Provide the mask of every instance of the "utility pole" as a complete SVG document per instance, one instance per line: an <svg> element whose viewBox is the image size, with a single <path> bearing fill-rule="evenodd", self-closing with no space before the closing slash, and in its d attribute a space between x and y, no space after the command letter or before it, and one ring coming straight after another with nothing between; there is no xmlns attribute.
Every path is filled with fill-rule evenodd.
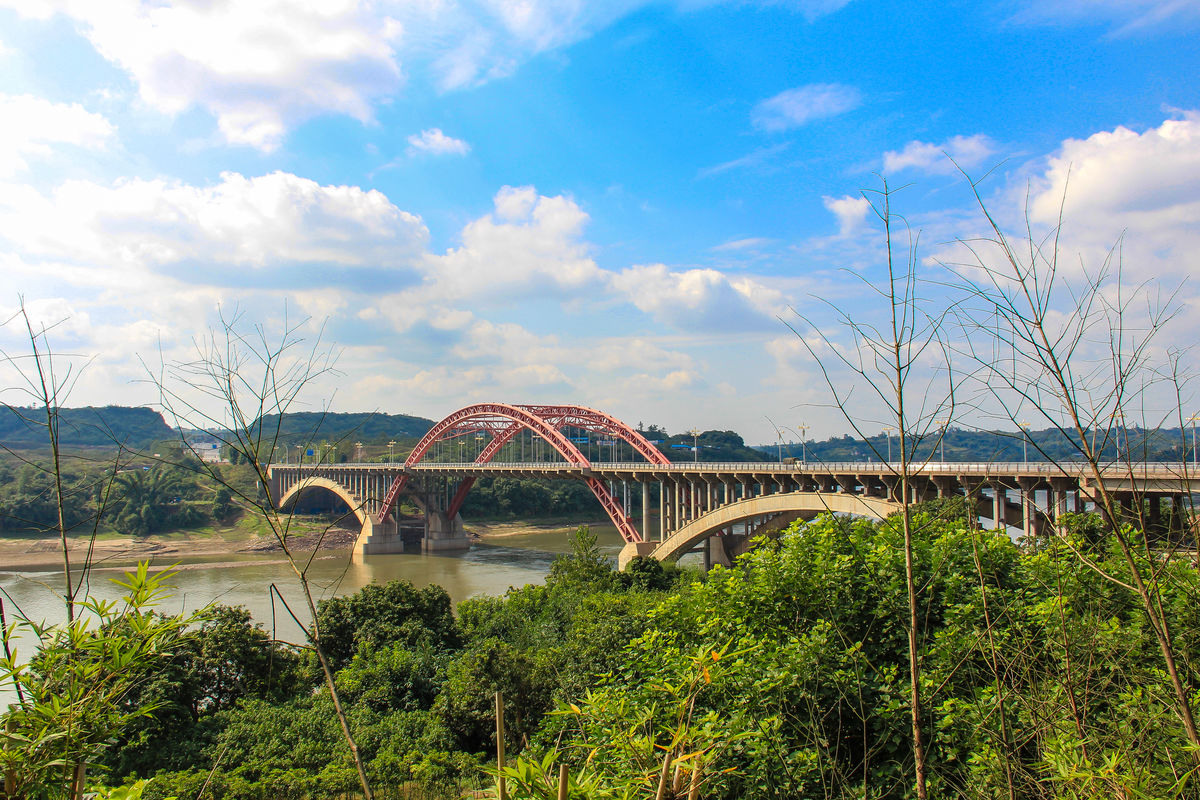
<svg viewBox="0 0 1200 800"><path fill-rule="evenodd" d="M1197 449L1196 426L1197 420L1200 419L1200 415L1193 414L1189 419L1192 424L1192 429L1193 469L1194 473L1197 469Z"/></svg>

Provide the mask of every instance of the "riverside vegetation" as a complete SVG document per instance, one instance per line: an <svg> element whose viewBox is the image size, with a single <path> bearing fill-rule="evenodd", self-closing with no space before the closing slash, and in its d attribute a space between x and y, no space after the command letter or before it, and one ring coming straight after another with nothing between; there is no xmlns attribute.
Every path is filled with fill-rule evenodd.
<svg viewBox="0 0 1200 800"><path fill-rule="evenodd" d="M897 518L877 522L826 517L793 525L784 535L704 577L643 560L621 575L600 555L585 528L575 535L574 553L556 560L545 583L461 603L455 616L445 591L397 582L320 604L323 641L378 797L455 797L490 782L488 765L495 748L492 693L504 695L510 797L554 797L553 765L568 764L571 797L652 797L665 774L664 797L757 798L911 796L913 763L908 743L906 642L903 551ZM954 502L917 508L916 572L922 586L920 646L929 735L930 790L943 797L1197 797L1196 763L1173 707L1153 637L1128 595L1097 575L1077 554L1120 576L1127 567L1109 534L1089 516L1071 518L1069 535L1019 547L1003 535L974 529ZM118 739L98 757L105 784L151 778L141 789L145 798L309 798L355 792L357 776L312 658L272 640L239 609L215 609L165 657L148 660L114 711L131 717ZM1200 585L1193 564L1180 558L1165 566L1163 596L1193 692L1200 649ZM43 678L58 666L39 657L30 674Z"/></svg>

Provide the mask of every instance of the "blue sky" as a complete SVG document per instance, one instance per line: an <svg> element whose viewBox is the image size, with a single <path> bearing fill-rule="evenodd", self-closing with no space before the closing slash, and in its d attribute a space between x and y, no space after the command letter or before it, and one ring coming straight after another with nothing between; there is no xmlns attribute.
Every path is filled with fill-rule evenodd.
<svg viewBox="0 0 1200 800"><path fill-rule="evenodd" d="M891 4L864 0L613 2L470 0L376 2L0 0L0 270L6 319L21 298L40 321L67 320L55 332L60 349L97 356L71 402L150 403L137 355L181 354L224 306L273 325L284 307L322 322L342 353L338 380L314 387L313 405L330 396L335 409L414 413L436 418L472 401L573 402L671 429L734 427L756 443L776 439L773 422L821 436L843 430L810 356L783 322L795 310L823 321L826 301L854 309L864 294L846 267L871 281L880 274L880 236L860 190L904 185L894 203L925 242L921 265L933 275L958 238L978 234L981 222L947 153L976 177L993 170L982 189L990 207L1004 222L1018 225L1027 202L1035 227L1052 224L1070 172L1065 247L1094 261L1120 236L1138 275L1177 285L1200 265L1200 6L1169 0ZM20 346L10 325L0 333L6 351ZM1185 284L1180 307L1193 310L1196 291Z"/></svg>

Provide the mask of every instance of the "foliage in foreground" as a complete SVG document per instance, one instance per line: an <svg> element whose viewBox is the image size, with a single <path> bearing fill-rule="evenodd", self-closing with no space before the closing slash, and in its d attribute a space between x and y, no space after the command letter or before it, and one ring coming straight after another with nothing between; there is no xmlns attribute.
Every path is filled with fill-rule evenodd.
<svg viewBox="0 0 1200 800"><path fill-rule="evenodd" d="M545 584L464 602L452 618L444 591L398 583L369 588L320 608L339 662L337 681L379 796L458 797L464 789L487 785L495 749L492 694L504 693L508 788L514 798L556 796L558 764L568 764L572 797L668 797L741 798L905 798L911 796L913 767L908 735L904 576L899 524L823 517L801 524L702 581L646 561L618 576L585 533L578 536L574 555L556 561ZM1090 563L1120 576L1127 568L1108 537L1082 518L1068 535L1022 551L1005 536L971 529L939 507L916 516L916 564L921 593L922 690L929 703L931 788L941 796L1006 798L1197 797L1196 763L1173 707L1152 634L1129 594L1097 574ZM314 692L316 673L232 611L221 611L171 660L156 662L142 700L159 704L110 759L110 783L148 777L147 797L289 798L327 797L356 788L356 776L326 693ZM1194 697L1200 656L1200 583L1190 562L1163 559L1154 567ZM270 681L254 683L266 659L275 665ZM245 692L227 693L232 674Z"/></svg>
<svg viewBox="0 0 1200 800"><path fill-rule="evenodd" d="M0 768L11 777L13 796L31 800L78 796L85 767L103 758L113 740L139 719L155 712L154 704L129 704L128 699L188 637L187 628L202 618L202 614L161 616L151 610L167 596L164 581L168 573L150 574L145 562L123 580L114 581L127 592L119 603L88 597L77 605L82 613L70 622L51 626L21 617L3 629L4 657L0 659L0 685L13 686L19 698L0 719ZM13 643L22 629L38 643L32 661L22 664Z"/></svg>

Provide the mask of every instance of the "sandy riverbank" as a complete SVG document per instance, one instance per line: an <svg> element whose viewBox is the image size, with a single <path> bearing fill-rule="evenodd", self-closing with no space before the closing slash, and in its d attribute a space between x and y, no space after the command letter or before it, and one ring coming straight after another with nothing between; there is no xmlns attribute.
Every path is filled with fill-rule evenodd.
<svg viewBox="0 0 1200 800"><path fill-rule="evenodd" d="M101 567L129 566L145 559L158 564L202 560L210 567L213 559L223 556L261 556L266 560L279 555L279 545L270 537L248 536L233 529L196 533L176 533L138 538L106 536L97 539L92 546L92 561ZM0 571L39 571L62 568L61 543L56 537L21 536L0 537ZM470 523L467 529L482 541L501 541L510 537L538 534L568 533L581 524L602 525L606 522L583 523L554 520L532 523L523 521ZM345 550L353 545L357 531L336 528L324 535L314 526L312 530L303 531L293 539L298 552L308 551L323 537L322 550ZM80 565L87 558L89 542L85 536L70 539L69 551L72 565Z"/></svg>

